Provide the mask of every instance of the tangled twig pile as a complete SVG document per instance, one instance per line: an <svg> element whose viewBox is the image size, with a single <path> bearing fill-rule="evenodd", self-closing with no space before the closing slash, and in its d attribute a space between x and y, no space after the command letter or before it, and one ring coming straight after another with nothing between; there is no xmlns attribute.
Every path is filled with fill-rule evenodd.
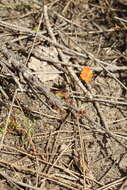
<svg viewBox="0 0 127 190"><path fill-rule="evenodd" d="M127 57L126 28L127 23L126 2L121 0L117 1L111 0L95 1L97 0L67 0L63 1L57 0L37 1L31 1L26 4L25 0L11 1L0 3L0 17L1 45L0 49L1 55L0 66L1 70L0 77L0 161L1 170L0 172L1 180L0 189L33 189L37 190L46 189L91 190L117 189L122 190L126 189L126 183L127 157L126 153L127 147L127 137L126 133L127 119ZM45 82L41 80L42 74Z"/></svg>

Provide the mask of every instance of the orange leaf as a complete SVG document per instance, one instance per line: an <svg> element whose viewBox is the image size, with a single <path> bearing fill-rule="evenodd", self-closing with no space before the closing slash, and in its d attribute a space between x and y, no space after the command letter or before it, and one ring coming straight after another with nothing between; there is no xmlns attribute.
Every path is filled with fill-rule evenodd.
<svg viewBox="0 0 127 190"><path fill-rule="evenodd" d="M81 71L80 75L81 79L85 81L86 82L91 82L92 81L93 73L93 72L89 66L84 66Z"/></svg>

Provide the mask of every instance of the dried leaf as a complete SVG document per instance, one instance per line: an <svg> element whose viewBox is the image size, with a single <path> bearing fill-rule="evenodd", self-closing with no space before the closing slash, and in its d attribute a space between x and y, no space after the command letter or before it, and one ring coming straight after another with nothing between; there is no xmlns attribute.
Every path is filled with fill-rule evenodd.
<svg viewBox="0 0 127 190"><path fill-rule="evenodd" d="M50 80L54 80L58 78L59 76L58 72L59 74L59 72L56 68L50 65L46 62L43 61L43 62L38 59L37 59L33 57L31 57L29 64L28 62L28 67L34 70L35 72L35 73L42 82L45 82Z"/></svg>

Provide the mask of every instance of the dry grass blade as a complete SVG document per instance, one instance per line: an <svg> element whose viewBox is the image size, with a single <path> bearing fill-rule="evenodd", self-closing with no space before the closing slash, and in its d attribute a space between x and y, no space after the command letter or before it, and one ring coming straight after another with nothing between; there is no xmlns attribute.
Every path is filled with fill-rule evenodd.
<svg viewBox="0 0 127 190"><path fill-rule="evenodd" d="M10 108L6 121L3 134L0 141L0 151L2 148L4 143L5 135L6 135L9 122L12 111L15 99L17 94L17 90L16 90L13 96L12 102Z"/></svg>
<svg viewBox="0 0 127 190"><path fill-rule="evenodd" d="M29 188L35 190L39 190L41 189L33 186L19 181L14 178L8 176L7 174L0 172L0 175L4 177L8 182L17 184L23 187Z"/></svg>
<svg viewBox="0 0 127 190"><path fill-rule="evenodd" d="M41 16L39 24L37 28L36 34L34 38L33 43L27 58L25 65L28 65L28 62L30 57L35 44L39 30L40 30L40 27L42 22L43 14L41 14Z"/></svg>

